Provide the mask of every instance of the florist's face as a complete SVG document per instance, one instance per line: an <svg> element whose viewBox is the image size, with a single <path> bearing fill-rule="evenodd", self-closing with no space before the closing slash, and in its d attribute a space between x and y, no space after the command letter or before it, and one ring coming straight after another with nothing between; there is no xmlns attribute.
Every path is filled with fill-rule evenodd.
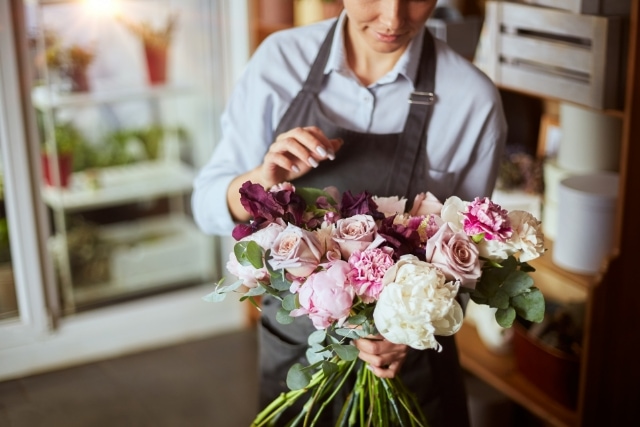
<svg viewBox="0 0 640 427"><path fill-rule="evenodd" d="M411 40L423 27L436 6L436 0L344 0L344 7L348 16L347 30L348 34L356 45L369 48L379 53L403 52Z"/></svg>

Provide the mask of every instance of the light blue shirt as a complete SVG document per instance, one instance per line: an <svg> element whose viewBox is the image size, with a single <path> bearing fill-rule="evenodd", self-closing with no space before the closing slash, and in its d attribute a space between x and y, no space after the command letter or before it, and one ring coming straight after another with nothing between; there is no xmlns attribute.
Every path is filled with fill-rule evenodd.
<svg viewBox="0 0 640 427"><path fill-rule="evenodd" d="M192 204L195 220L205 233L229 235L235 224L229 213L226 200L227 187L235 177L260 165L270 145L275 139L274 132L290 103L301 89L319 49L333 22L329 20L307 26L289 29L272 34L257 49L236 85L221 119L222 137L212 155L195 180ZM489 196L493 190L506 137L506 125L499 93L487 76L441 41L436 39L437 63L435 89L436 99L427 134L427 158L430 181L425 183L425 191L435 187L447 188L446 192L470 201L477 196ZM368 87L362 85L347 66L342 33L345 17L344 11L340 18L325 71L325 86L319 95L325 114L341 127L365 133L398 133L403 130L409 107L408 99L414 88L413 82L422 46L422 34L418 34L390 72Z"/></svg>

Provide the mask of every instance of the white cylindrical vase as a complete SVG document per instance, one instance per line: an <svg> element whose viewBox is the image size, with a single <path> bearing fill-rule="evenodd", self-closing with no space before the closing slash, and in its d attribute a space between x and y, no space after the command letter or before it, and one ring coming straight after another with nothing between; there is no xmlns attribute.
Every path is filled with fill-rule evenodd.
<svg viewBox="0 0 640 427"><path fill-rule="evenodd" d="M612 251L615 228L615 218L619 180L619 174L608 172L599 172L569 177L563 180L560 185L557 218L558 223L552 259L555 264L570 271L585 274L594 274L600 271L603 260Z"/></svg>
<svg viewBox="0 0 640 427"><path fill-rule="evenodd" d="M561 139L558 150L558 167L574 172L615 171L619 170L619 162L622 126L622 118L605 114L599 111L567 103L561 103L559 112L561 132Z"/></svg>

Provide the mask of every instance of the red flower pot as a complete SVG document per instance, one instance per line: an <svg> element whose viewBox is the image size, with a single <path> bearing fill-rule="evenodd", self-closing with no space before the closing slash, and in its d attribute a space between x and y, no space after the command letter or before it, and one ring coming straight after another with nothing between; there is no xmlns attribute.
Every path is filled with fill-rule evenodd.
<svg viewBox="0 0 640 427"><path fill-rule="evenodd" d="M43 175L45 183L50 186L61 187L68 187L73 165L73 154L60 154L56 157L51 155L43 154L41 155L42 163Z"/></svg>
<svg viewBox="0 0 640 427"><path fill-rule="evenodd" d="M153 85L162 84L166 83L167 73L168 46L145 43L144 48L149 83Z"/></svg>

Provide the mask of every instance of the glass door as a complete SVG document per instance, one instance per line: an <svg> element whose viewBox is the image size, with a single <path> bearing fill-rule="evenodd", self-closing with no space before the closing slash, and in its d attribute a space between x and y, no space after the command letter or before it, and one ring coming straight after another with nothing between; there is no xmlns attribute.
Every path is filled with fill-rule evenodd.
<svg viewBox="0 0 640 427"><path fill-rule="evenodd" d="M192 180L197 170L209 159L217 138L219 118L229 90L249 57L248 13L245 1L224 0L0 0L0 173L2 180L1 216L8 231L0 236L5 249L1 265L12 272L0 276L0 380L199 337L242 326L245 317L238 302L218 305L214 311L201 298L222 275L217 239L199 232L192 220L189 202Z"/></svg>
<svg viewBox="0 0 640 427"><path fill-rule="evenodd" d="M50 215L52 234L48 243L54 263L63 315L216 280L216 240L196 230L188 209L191 187L203 152L210 152L215 136L215 120L222 95L211 74L217 68L214 58L220 55L220 43L213 43L220 30L220 22L208 19L219 15L209 13L218 3L199 0L41 0L26 7L27 28L34 73L31 95L38 126L42 172L41 193Z"/></svg>

